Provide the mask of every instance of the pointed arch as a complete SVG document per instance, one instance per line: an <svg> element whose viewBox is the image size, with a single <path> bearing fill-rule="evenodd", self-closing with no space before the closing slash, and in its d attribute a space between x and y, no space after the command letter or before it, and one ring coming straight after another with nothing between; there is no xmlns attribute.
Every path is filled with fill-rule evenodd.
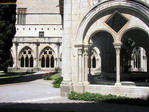
<svg viewBox="0 0 149 112"><path fill-rule="evenodd" d="M20 52L19 55L20 67L26 67L26 68L30 67L34 67L34 57L33 59L34 55L33 50L28 46L24 47Z"/></svg>
<svg viewBox="0 0 149 112"><path fill-rule="evenodd" d="M120 12L121 13L125 13L133 15L141 20L145 23L146 23L147 26L149 26L148 19L149 21L149 16L148 18L149 13L149 9L148 5L142 3L135 0L133 1L118 1L120 2L114 1L110 1L100 2L91 9L90 10L84 17L81 22L79 26L79 27L76 38L76 45L82 45L83 43L83 41L91 25L101 18L102 17L106 15L111 14L116 10ZM115 40L115 37L112 38Z"/></svg>
<svg viewBox="0 0 149 112"><path fill-rule="evenodd" d="M50 47L49 46L45 47L41 52L40 55L40 59L39 59L41 64L41 68L54 68L55 67L54 63L55 61L54 56L55 58L55 53L53 49Z"/></svg>

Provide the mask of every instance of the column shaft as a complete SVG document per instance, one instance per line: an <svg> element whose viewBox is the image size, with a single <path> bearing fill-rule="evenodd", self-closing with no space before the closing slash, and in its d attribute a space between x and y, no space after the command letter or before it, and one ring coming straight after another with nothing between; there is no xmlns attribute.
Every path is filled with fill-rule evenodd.
<svg viewBox="0 0 149 112"><path fill-rule="evenodd" d="M115 43L114 46L115 44L116 56L116 81L115 85L118 86L120 86L121 85L120 80L120 53L121 43Z"/></svg>
<svg viewBox="0 0 149 112"><path fill-rule="evenodd" d="M78 49L78 76L79 74L78 79L79 83L82 83L82 49Z"/></svg>
<svg viewBox="0 0 149 112"><path fill-rule="evenodd" d="M59 68L59 64L60 60L59 55L59 49L60 45L58 43L57 48L57 68Z"/></svg>
<svg viewBox="0 0 149 112"><path fill-rule="evenodd" d="M84 85L88 85L89 84L88 79L89 70L88 72L89 68L88 70L88 56L87 49L85 49L84 56L84 77L85 75L84 80L85 80Z"/></svg>
<svg viewBox="0 0 149 112"><path fill-rule="evenodd" d="M72 22L72 15L71 17L72 11L72 0L64 0L64 29L62 42L63 44L62 43L63 50L62 61L63 59L62 64L62 69L63 83L71 82L72 79L71 76L72 78L71 73L72 75L71 70L71 39L72 35L71 30L72 24L71 20Z"/></svg>
<svg viewBox="0 0 149 112"><path fill-rule="evenodd" d="M38 64L39 66L39 62L38 51L39 43L37 43L36 46L36 66L37 70L39 67Z"/></svg>
<svg viewBox="0 0 149 112"><path fill-rule="evenodd" d="M15 43L16 51L16 68L18 68L18 43Z"/></svg>

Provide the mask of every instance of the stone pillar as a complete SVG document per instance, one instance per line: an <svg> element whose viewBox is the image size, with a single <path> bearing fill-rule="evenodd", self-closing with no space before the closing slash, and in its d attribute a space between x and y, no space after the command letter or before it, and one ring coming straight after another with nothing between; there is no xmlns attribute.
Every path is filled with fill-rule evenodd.
<svg viewBox="0 0 149 112"><path fill-rule="evenodd" d="M121 43L114 43L115 48L116 52L116 81L115 86L121 86L120 79L120 55Z"/></svg>
<svg viewBox="0 0 149 112"><path fill-rule="evenodd" d="M71 40L72 34L71 30L72 24L72 0L64 0L64 27L63 27L64 29L62 41L63 52L62 59L62 71L63 81L61 85L61 96L67 97L72 90L72 75L71 71L72 73L71 68Z"/></svg>
<svg viewBox="0 0 149 112"><path fill-rule="evenodd" d="M57 43L57 67L59 70L60 58L59 56L60 52L59 54L60 49L59 51L60 47L60 43Z"/></svg>
<svg viewBox="0 0 149 112"><path fill-rule="evenodd" d="M88 51L85 47L84 52L84 85L88 85L89 84L88 77L89 72L88 65Z"/></svg>
<svg viewBox="0 0 149 112"><path fill-rule="evenodd" d="M39 68L39 58L38 54L40 53L38 53L39 45L40 45L38 41L37 40L36 47L36 68L38 72Z"/></svg>
<svg viewBox="0 0 149 112"><path fill-rule="evenodd" d="M141 67L140 71L144 71L144 63L143 54L144 56L143 52L143 48L140 48L140 65L141 63L140 69Z"/></svg>
<svg viewBox="0 0 149 112"><path fill-rule="evenodd" d="M82 79L83 81L82 76L82 70L83 72L82 63L82 48L78 48L78 77L79 85L82 85Z"/></svg>
<svg viewBox="0 0 149 112"><path fill-rule="evenodd" d="M16 55L16 70L18 67L18 47L19 43L17 42L15 43Z"/></svg>

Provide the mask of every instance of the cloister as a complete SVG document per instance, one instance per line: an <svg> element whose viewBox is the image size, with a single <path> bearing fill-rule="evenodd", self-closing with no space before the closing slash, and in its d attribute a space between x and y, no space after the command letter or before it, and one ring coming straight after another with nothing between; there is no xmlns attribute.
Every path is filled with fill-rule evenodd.
<svg viewBox="0 0 149 112"><path fill-rule="evenodd" d="M76 19L76 22L72 19L76 18L75 11L73 12L75 5L72 0L64 2L64 36L65 40L63 40L63 54L62 71L64 79L63 83L61 88L62 96L66 96L70 91L83 92L89 92L105 94L111 94L134 97L141 97L149 95L149 85L148 81L149 77L148 71L149 73L149 47L148 49L149 43L149 9L148 5L143 3L136 0L132 1L125 0L117 1L118 0L109 1L109 0L98 3L85 13L82 14L81 11L87 7L79 8L80 12L80 15L78 14L83 19ZM99 76L95 76L95 72L101 72Z"/></svg>

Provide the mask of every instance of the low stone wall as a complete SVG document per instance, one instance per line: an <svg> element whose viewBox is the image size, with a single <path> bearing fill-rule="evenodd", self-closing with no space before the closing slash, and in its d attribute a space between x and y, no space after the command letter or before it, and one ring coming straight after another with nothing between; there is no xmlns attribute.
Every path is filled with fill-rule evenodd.
<svg viewBox="0 0 149 112"><path fill-rule="evenodd" d="M97 93L104 95L113 94L111 95L125 96L133 98L143 98L145 99L149 97L149 87L145 87L129 86L118 86L102 85L87 85L89 86L85 86L85 90L86 92Z"/></svg>

